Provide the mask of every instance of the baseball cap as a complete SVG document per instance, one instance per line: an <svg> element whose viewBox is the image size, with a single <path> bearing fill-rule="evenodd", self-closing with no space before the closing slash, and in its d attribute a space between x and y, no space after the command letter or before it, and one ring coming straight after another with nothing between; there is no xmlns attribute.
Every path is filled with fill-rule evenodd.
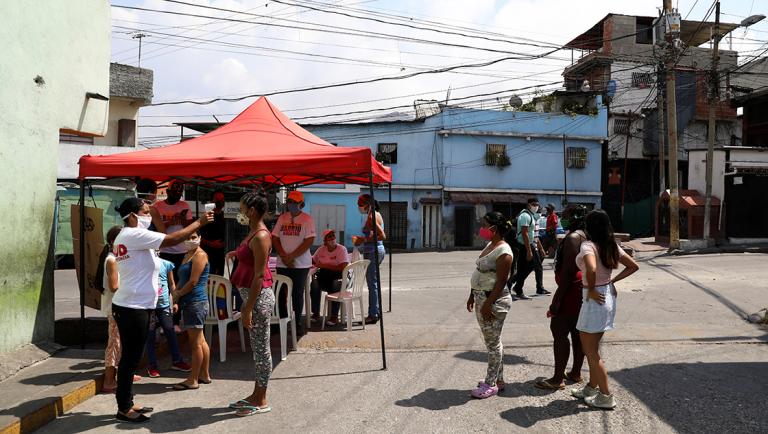
<svg viewBox="0 0 768 434"><path fill-rule="evenodd" d="M335 231L332 229L327 229L322 232L322 238L324 241L329 234L333 234L335 238Z"/></svg>
<svg viewBox="0 0 768 434"><path fill-rule="evenodd" d="M291 200L297 203L303 203L304 201L303 193L299 191L295 190L290 192L287 196L287 200Z"/></svg>

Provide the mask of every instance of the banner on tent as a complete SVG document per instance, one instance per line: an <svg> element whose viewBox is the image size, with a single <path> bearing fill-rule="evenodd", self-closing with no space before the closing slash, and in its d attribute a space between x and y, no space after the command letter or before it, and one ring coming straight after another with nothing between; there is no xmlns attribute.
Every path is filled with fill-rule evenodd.
<svg viewBox="0 0 768 434"><path fill-rule="evenodd" d="M85 268L85 305L97 310L101 308L101 293L96 287L95 277L99 264L99 258L105 244L103 233L103 209L92 207L85 207ZM70 208L71 212L71 225L75 265L79 284L81 278L80 267L80 206L74 203Z"/></svg>

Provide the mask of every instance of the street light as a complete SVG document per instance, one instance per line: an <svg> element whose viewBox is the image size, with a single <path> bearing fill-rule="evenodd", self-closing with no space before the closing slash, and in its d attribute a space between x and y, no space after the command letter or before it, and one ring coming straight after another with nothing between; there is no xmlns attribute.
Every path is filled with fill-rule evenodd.
<svg viewBox="0 0 768 434"><path fill-rule="evenodd" d="M761 21L766 18L766 16L762 14L756 14L758 15L753 15L746 18L740 22L740 26L743 27L748 27L757 23Z"/></svg>

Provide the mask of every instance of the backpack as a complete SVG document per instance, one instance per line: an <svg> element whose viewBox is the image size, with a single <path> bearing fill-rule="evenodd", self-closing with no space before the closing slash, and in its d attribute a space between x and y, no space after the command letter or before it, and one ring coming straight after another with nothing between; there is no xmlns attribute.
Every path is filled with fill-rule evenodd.
<svg viewBox="0 0 768 434"><path fill-rule="evenodd" d="M517 223L519 218L523 213L528 213L531 217L533 223L534 219L534 216L532 212L526 208L525 208L519 212L511 222L512 229L515 231L510 230L505 237L505 241L512 246L523 246L517 240L518 236L521 234L521 230L517 227Z"/></svg>

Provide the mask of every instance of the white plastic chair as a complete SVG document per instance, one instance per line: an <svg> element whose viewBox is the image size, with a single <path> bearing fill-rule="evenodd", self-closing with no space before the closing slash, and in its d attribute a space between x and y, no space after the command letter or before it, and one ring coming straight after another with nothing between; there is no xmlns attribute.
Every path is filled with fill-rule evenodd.
<svg viewBox="0 0 768 434"><path fill-rule="evenodd" d="M297 343L296 320L292 305L291 297L292 291L292 280L285 275L275 274L273 277L273 289L275 297L275 303L271 319L269 324L279 324L281 344L281 360L286 360L287 356L287 326L290 321L291 327L293 349L297 350ZM284 318L279 317L280 294L283 290L287 291L287 309L288 317Z"/></svg>
<svg viewBox="0 0 768 434"><path fill-rule="evenodd" d="M306 330L309 330L311 327L311 294L311 284L314 277L318 269L314 267L312 267L309 272L307 277L305 281L304 296L305 300L305 307L306 317L305 322Z"/></svg>
<svg viewBox="0 0 768 434"><path fill-rule="evenodd" d="M229 280L220 275L209 274L207 285L209 308L205 323L205 337L208 342L212 342L212 333L213 325L218 325L220 362L226 362L227 340L227 327L229 323L237 321L240 338L241 350L246 352L244 334L244 330L240 312L233 311L233 301L232 286ZM216 301L220 296L223 289L223 296L226 301L226 318L220 319Z"/></svg>
<svg viewBox="0 0 768 434"><path fill-rule="evenodd" d="M361 260L347 265L342 272L342 279L341 290L335 293L327 294L323 301L323 306L322 310L324 313L322 320L322 331L325 327L325 318L330 313L331 303L335 302L342 303L343 311L346 316L347 330L351 332L354 318L354 302L357 300L359 304L363 330L365 327L365 319L363 307L363 289L366 284L366 273L367 269L370 264L370 260Z"/></svg>
<svg viewBox="0 0 768 434"><path fill-rule="evenodd" d="M230 257L230 258L225 259L225 265L224 276L227 280L231 278L231 273L234 266L234 257Z"/></svg>

